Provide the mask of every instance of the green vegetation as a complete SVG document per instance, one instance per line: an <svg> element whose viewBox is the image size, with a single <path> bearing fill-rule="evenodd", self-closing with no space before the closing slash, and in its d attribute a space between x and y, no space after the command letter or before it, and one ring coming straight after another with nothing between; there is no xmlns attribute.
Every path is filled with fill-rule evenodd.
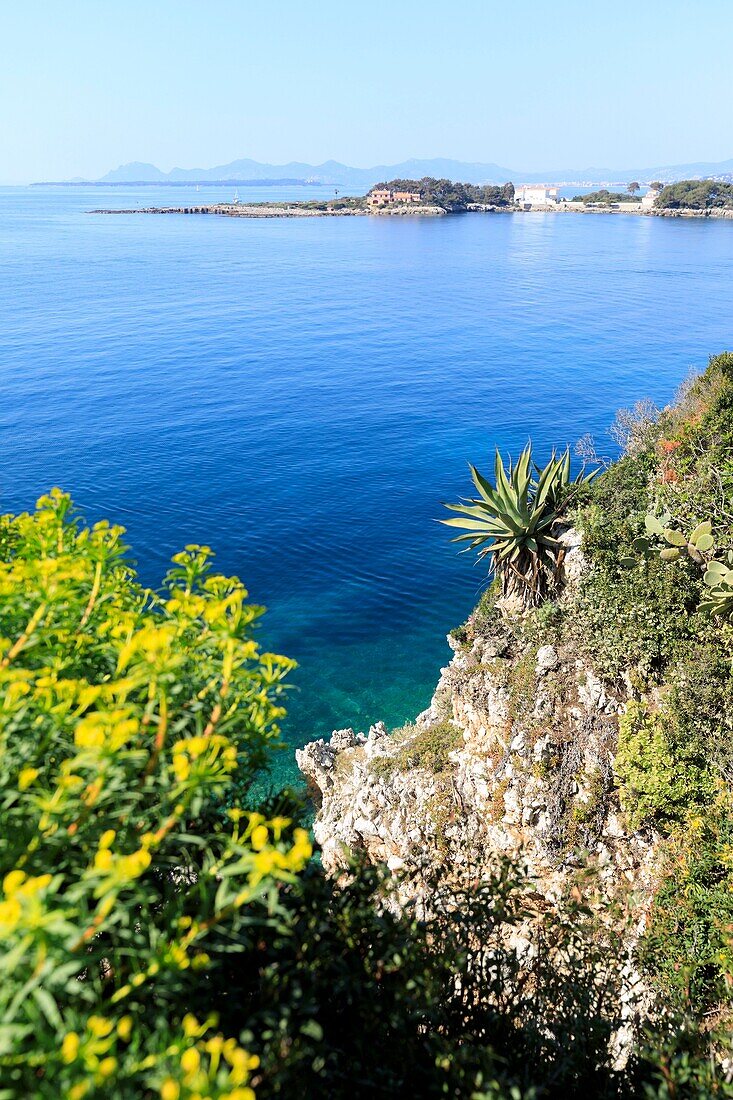
<svg viewBox="0 0 733 1100"><path fill-rule="evenodd" d="M668 837L666 860L640 957L668 1002L693 1014L701 1025L729 1031L733 1005L730 838L733 824L729 779L733 773L733 636L729 557L733 535L733 356L727 353L713 358L706 372L684 385L675 404L655 417L644 415L628 436L634 452L610 468L591 488L590 498L578 512L590 568L569 612L565 636L584 648L595 667L611 682L630 681L636 694L620 721L615 770L619 799L632 829L650 825Z"/></svg>
<svg viewBox="0 0 733 1100"><path fill-rule="evenodd" d="M684 209L703 210L719 208L733 208L733 184L710 180L687 180L664 186L655 203L657 209Z"/></svg>
<svg viewBox="0 0 733 1100"><path fill-rule="evenodd" d="M418 731L413 727L406 727L392 736L402 737L406 742L392 758L395 767L401 770L416 768L423 768L437 775L445 771L449 766L449 754L462 745L462 730L451 721L445 721Z"/></svg>
<svg viewBox="0 0 733 1100"><path fill-rule="evenodd" d="M609 786L601 773L592 802L617 801L630 829L652 830L666 839L660 881L640 951L640 962L668 1009L690 1014L691 1029L659 1052L667 1073L679 1075L664 1096L727 1096L720 1081L710 1081L700 1059L684 1045L696 1032L700 1043L713 1034L718 1056L733 1019L733 920L731 915L733 808L730 789L733 766L733 354L713 357L705 373L686 382L674 404L661 412L644 403L620 413L614 432L627 452L591 483L579 487L569 518L582 530L587 568L578 586L561 600L549 600L518 621L499 620L493 588L457 636L469 646L478 635L494 640L501 628L509 636L502 642L515 680L533 646L551 641L562 651L582 654L612 694L629 700L620 719ZM573 842L574 830L586 828L583 805L565 826L565 844ZM517 699L510 705L531 737L532 724ZM564 782L564 770L553 765L553 790ZM554 730L563 751L563 730ZM556 699L568 688L556 685Z"/></svg>
<svg viewBox="0 0 733 1100"><path fill-rule="evenodd" d="M634 192L611 192L607 189L602 189L583 195L575 195L572 201L588 204L601 204L606 205L614 203L634 202L638 201Z"/></svg>
<svg viewBox="0 0 733 1100"><path fill-rule="evenodd" d="M470 464L471 477L480 497L445 507L460 514L460 518L441 520L444 524L469 531L452 541L469 543L468 549L478 549L478 558L490 556L493 569L501 580L504 597L517 596L526 607L540 603L556 586L563 555L562 547L553 533L553 529L569 506L575 491L594 476L581 474L571 482L569 450L559 458L554 455L542 470L532 464L532 447L528 443L515 465L511 462L507 473L498 450L495 457L495 483L494 487Z"/></svg>
<svg viewBox="0 0 733 1100"><path fill-rule="evenodd" d="M227 796L250 783L277 737L283 677L292 663L258 650L251 629L261 609L246 603L246 590L234 579L209 574L209 550L192 546L176 556L160 597L140 587L123 556L122 529L100 522L89 530L75 518L69 498L56 491L40 500L36 514L3 518L0 545L0 683L3 695L0 758L2 900L0 904L0 1077L4 1096L178 1096L180 1092L246 1100L259 1059L240 1044L240 1029L222 1032L196 995L233 941L247 942L256 910L276 912L279 885L293 881L312 853L308 835L288 818L224 809Z"/></svg>
<svg viewBox="0 0 733 1100"><path fill-rule="evenodd" d="M643 944L642 961L671 1003L678 1008L691 1010L700 1018L718 1017L727 1026L731 1021L731 976L733 972L733 870L733 794L721 786L717 796L698 814L691 817L686 828L676 831L669 840L664 855L662 882L654 900L649 931Z"/></svg>
<svg viewBox="0 0 733 1100"><path fill-rule="evenodd" d="M652 713L646 704L630 701L620 721L615 773L620 786L621 802L631 828L635 830L650 822L661 828L672 822L684 820L689 812L703 807L713 794L714 780L707 765L704 739L698 736L689 737L687 729L681 729L673 705Z"/></svg>
<svg viewBox="0 0 733 1100"><path fill-rule="evenodd" d="M375 185L371 190L384 189L420 193L421 201L428 205L435 205L451 212L458 212L466 209L469 204L508 206L513 202L514 194L513 184L482 186L429 177L425 177L419 180L397 179Z"/></svg>
<svg viewBox="0 0 733 1100"><path fill-rule="evenodd" d="M208 549L190 546L175 558L161 595L142 589L124 556L121 527L82 525L68 498L55 490L32 515L4 517L0 526L0 679L3 691L0 762L3 829L0 838L2 972L0 1034L0 1095L5 1098L233 1100L274 1097L471 1096L476 1100L627 1096L642 1086L649 1097L663 1096L658 1053L640 1050L623 1070L615 1067L612 1034L620 1022L621 942L575 901L542 915L529 980L525 961L507 941L507 929L533 918L533 889L508 862L470 872L466 885L438 872L430 883L431 917L387 904L396 883L380 868L354 865L348 884L330 882L310 859L311 845L291 797L246 812L241 801L277 740L283 681L292 663L260 651L251 633L261 610L249 604L239 581L211 574ZM409 761L441 775L460 734L447 722L422 733L407 746Z"/></svg>

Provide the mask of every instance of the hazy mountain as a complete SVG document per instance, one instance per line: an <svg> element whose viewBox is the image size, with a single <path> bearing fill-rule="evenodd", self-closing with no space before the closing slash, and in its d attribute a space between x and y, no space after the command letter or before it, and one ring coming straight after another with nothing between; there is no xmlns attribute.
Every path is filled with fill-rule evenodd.
<svg viewBox="0 0 733 1100"><path fill-rule="evenodd" d="M511 177L511 171L494 164L472 164L446 159L410 160L394 165L381 165L364 169L350 167L335 161L329 161L316 165L299 162L291 162L279 165L265 164L249 159L241 159L209 169L196 168L190 169L175 168L165 174L152 165L136 162L126 164L108 173L96 182L103 183L148 182L192 182L294 178L329 184L365 188L385 179L401 177L418 178L426 175L461 179L467 182L507 182Z"/></svg>
<svg viewBox="0 0 733 1100"><path fill-rule="evenodd" d="M162 182L166 180L167 174L151 164L140 162L130 162L108 173L97 182L103 183L112 182Z"/></svg>
<svg viewBox="0 0 733 1100"><path fill-rule="evenodd" d="M538 182L555 183L566 182L581 183L627 182L634 179L644 182L654 179L668 181L698 177L727 175L733 173L733 159L722 162L700 162L680 165L626 169L594 168L535 171L530 172L506 168L493 163L472 163L449 159L435 158L431 159L411 159L398 164L376 166L369 168L354 168L335 161L328 161L317 165L295 162L280 165L266 164L249 159L241 159L209 169L189 169L175 168L166 173L149 163L131 162L112 170L95 183L169 183L294 179L363 191L378 182L396 178L442 177L471 183Z"/></svg>

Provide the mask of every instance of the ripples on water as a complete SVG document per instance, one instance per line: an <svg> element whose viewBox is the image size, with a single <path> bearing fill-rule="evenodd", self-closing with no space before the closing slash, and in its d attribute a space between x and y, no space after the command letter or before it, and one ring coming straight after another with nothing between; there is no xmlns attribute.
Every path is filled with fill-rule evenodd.
<svg viewBox="0 0 733 1100"><path fill-rule="evenodd" d="M443 635L471 611L483 578L435 522L444 501L467 490L466 459L488 465L494 446L514 453L530 436L542 454L591 430L608 452L612 446L604 433L617 407L647 395L663 404L689 371L731 344L733 224L617 216L473 215L440 219L363 218L252 221L198 217L89 216L91 206L194 201L193 193L0 189L0 320L4 510L27 508L53 483L69 489L90 520L105 516L125 524L145 583L158 584L171 554L189 541L210 543L222 570L239 574L269 611L262 629L264 642L300 661L286 734L294 744L350 723L362 728L379 717L398 725L427 704L441 664L449 657ZM257 191L241 198L296 197Z"/></svg>

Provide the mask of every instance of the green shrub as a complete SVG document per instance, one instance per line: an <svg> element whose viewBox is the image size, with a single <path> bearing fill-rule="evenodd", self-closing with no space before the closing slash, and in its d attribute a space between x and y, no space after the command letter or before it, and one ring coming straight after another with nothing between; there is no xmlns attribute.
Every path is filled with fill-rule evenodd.
<svg viewBox="0 0 733 1100"><path fill-rule="evenodd" d="M413 734L408 726L405 730L406 742L392 758L394 766L402 770L413 768L422 768L435 774L440 774L451 769L450 754L463 744L463 735L461 729L452 722L447 720L421 730Z"/></svg>
<svg viewBox="0 0 733 1100"><path fill-rule="evenodd" d="M686 209L705 210L715 208L733 208L733 184L712 180L684 180L664 186L655 203L655 207L661 209Z"/></svg>
<svg viewBox="0 0 733 1100"><path fill-rule="evenodd" d="M614 1068L611 1036L618 1021L618 995L622 955L619 937L598 925L581 905L558 906L533 925L533 956L529 967L506 933L532 918L533 885L508 861L489 869L485 859L467 867L463 885L451 867L426 873L430 914L412 905L400 916L392 902L397 883L383 869L354 864L346 891L311 871L298 881L286 901L294 922L264 948L257 995L261 1017L254 1016L257 1032L273 1036L262 1053L263 1095L295 1098L450 1097L489 1096L491 1100L594 1097L600 1100L623 1097L631 1075ZM240 968L231 972L236 1001Z"/></svg>
<svg viewBox="0 0 733 1100"><path fill-rule="evenodd" d="M717 797L704 812L687 819L668 841L664 855L662 883L655 897L641 951L641 961L671 1002L700 1018L717 1011L730 1016L730 993L733 981L733 795L722 788Z"/></svg>
<svg viewBox="0 0 733 1100"><path fill-rule="evenodd" d="M611 681L620 682L627 670L634 668L642 678L662 679L670 661L674 659L680 648L694 638L702 628L703 619L697 612L702 588L701 579L686 563L666 563L657 558L649 561L644 568L630 570L600 553L591 563L574 603L568 629L600 675Z"/></svg>
<svg viewBox="0 0 733 1100"><path fill-rule="evenodd" d="M652 713L644 703L630 701L619 722L618 745L614 768L620 791L621 804L631 828L635 830L647 824L663 827L684 818L691 808L702 806L715 787L709 768L703 741L691 742L679 737L673 712L666 708Z"/></svg>
<svg viewBox="0 0 733 1100"><path fill-rule="evenodd" d="M224 1035L198 1005L214 955L239 938L246 943L255 912L277 909L278 885L293 881L310 856L309 836L286 819L222 808L236 776L245 784L263 763L278 734L282 680L292 662L259 651L251 630L261 610L246 602L246 591L236 579L210 575L207 549L192 546L176 556L161 597L141 588L123 556L122 529L101 523L85 528L74 515L70 499L56 490L40 500L35 514L4 518L0 572L0 802L3 824L0 840L0 1078L3 1096L71 1097L205 1096L248 1100L259 1060L240 1045L240 1029Z"/></svg>

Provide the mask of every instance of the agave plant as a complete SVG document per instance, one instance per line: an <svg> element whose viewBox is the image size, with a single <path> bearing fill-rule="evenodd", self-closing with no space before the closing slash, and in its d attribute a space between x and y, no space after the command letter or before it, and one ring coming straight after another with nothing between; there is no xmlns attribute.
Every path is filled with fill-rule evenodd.
<svg viewBox="0 0 733 1100"><path fill-rule="evenodd" d="M591 479L596 472L587 475L583 472L571 482L569 450L559 457L554 453L544 469L533 465L531 442L523 450L517 462L506 469L498 449L495 458L495 486L491 484L473 465L469 464L473 483L480 496L445 506L460 516L440 522L468 531L452 541L469 543L465 550L477 549L479 560L491 554L493 571L501 578L503 595L518 595L526 607L535 605L545 598L556 584L564 552L562 546L552 533L553 526L566 508L575 486Z"/></svg>

